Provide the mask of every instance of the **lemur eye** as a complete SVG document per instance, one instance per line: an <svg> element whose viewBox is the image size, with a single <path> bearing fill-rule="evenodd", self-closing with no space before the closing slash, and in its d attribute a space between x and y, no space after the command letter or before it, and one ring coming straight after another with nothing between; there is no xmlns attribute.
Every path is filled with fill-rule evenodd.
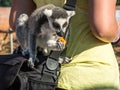
<svg viewBox="0 0 120 90"><path fill-rule="evenodd" d="M66 21L63 25L63 28L67 26L67 22Z"/></svg>
<svg viewBox="0 0 120 90"><path fill-rule="evenodd" d="M53 23L53 27L59 29L60 27L58 23L54 22Z"/></svg>

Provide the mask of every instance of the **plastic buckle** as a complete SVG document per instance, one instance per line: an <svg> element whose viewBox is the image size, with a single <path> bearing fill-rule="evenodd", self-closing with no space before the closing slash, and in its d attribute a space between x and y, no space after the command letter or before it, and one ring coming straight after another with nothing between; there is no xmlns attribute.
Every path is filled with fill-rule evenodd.
<svg viewBox="0 0 120 90"><path fill-rule="evenodd" d="M59 65L59 62L54 59L49 57L47 61L46 60L46 65L49 70L56 70Z"/></svg>

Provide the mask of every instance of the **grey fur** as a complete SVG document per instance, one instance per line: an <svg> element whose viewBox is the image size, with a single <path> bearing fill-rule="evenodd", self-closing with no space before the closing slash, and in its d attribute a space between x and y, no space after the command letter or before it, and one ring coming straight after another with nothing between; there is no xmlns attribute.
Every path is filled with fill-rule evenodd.
<svg viewBox="0 0 120 90"><path fill-rule="evenodd" d="M53 22L57 19L61 18L66 19L67 25L63 28L66 29L69 23L69 18L73 16L72 14L68 14L65 10L59 7L57 7L51 4L50 4L39 8L34 11L28 19L28 16L25 14L21 14L18 19L17 21L16 28L16 35L19 42L23 50L23 54L29 53L30 57L28 61L31 66L35 66L34 65L33 61L34 63L37 60L36 55L36 48L39 47L43 49L43 53L48 56L51 50L56 51L60 51L64 49L65 47L65 45L61 42L59 40L60 36L57 35L56 31L57 31L55 27L53 26ZM59 28L57 28L62 30L62 27ZM49 11L51 9L50 13L48 13ZM46 10L47 12L44 11ZM52 14L51 12L52 11ZM51 16L50 14L51 13Z"/></svg>

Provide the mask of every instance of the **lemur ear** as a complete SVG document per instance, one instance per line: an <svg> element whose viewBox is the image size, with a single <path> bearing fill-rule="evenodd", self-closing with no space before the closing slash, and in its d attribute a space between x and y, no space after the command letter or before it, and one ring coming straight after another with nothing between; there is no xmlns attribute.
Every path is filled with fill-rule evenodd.
<svg viewBox="0 0 120 90"><path fill-rule="evenodd" d="M45 15L49 17L52 16L52 12L53 13L51 9L45 9L43 12Z"/></svg>
<svg viewBox="0 0 120 90"><path fill-rule="evenodd" d="M75 11L66 11L69 17L71 17L75 15Z"/></svg>

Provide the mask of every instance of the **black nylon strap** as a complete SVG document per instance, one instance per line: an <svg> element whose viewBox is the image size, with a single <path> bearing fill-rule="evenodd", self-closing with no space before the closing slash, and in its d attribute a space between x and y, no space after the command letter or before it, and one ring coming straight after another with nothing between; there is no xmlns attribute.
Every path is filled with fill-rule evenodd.
<svg viewBox="0 0 120 90"><path fill-rule="evenodd" d="M75 11L77 0L67 0L64 6L62 7L67 10Z"/></svg>
<svg viewBox="0 0 120 90"><path fill-rule="evenodd" d="M58 59L60 55L62 52L63 51L54 51L52 52L51 53L49 57L48 56L46 63L46 67L44 67L43 72L45 74L47 74L51 76L55 76L54 77L58 75L55 74L57 69L61 67L58 65L60 65L58 61ZM67 0L64 6L62 7L67 10L72 10L70 11L75 10L77 0ZM66 37L67 34L68 36L69 31L68 33L68 29L67 32L66 32L64 37ZM43 76L44 76L44 75L43 74Z"/></svg>
<svg viewBox="0 0 120 90"><path fill-rule="evenodd" d="M50 55L47 59L45 65L44 64L42 75L43 73L41 80L41 81L46 82L50 84L51 83L55 85L54 87L55 89L56 87L55 86L57 86L58 78L58 77L60 73L60 64L58 59L62 52L63 51L53 51L53 53L52 51ZM67 1L63 7L64 9L72 11L75 11L76 4L77 0L67 0ZM68 37L69 33L69 28L65 33L65 35L63 37L66 39L68 39L69 35Z"/></svg>

